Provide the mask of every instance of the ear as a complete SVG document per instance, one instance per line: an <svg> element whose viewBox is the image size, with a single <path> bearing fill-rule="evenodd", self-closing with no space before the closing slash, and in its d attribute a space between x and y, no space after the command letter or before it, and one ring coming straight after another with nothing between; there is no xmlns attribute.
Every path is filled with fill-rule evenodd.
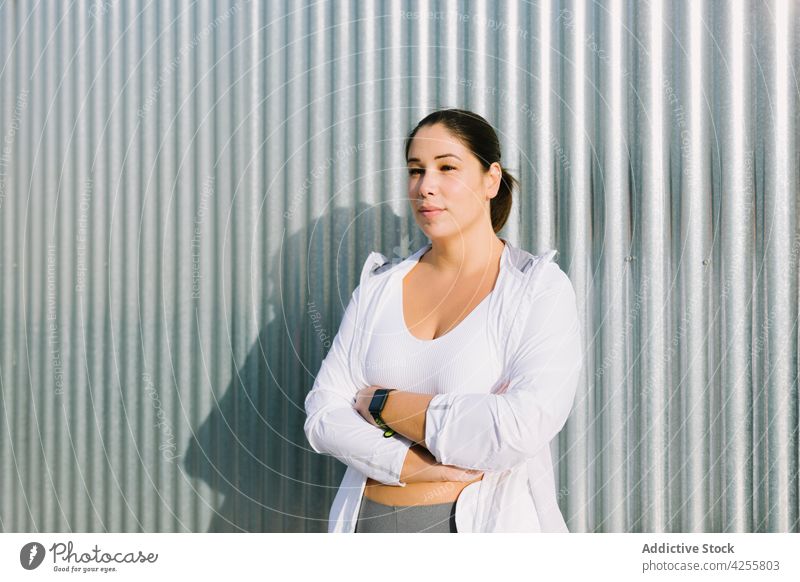
<svg viewBox="0 0 800 582"><path fill-rule="evenodd" d="M498 162L493 162L485 173L484 178L485 191L488 199L492 199L498 194L502 176L502 168Z"/></svg>

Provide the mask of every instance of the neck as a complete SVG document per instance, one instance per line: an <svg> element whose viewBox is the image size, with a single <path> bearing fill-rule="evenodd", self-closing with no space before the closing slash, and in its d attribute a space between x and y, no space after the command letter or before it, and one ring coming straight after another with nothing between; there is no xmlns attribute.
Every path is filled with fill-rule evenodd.
<svg viewBox="0 0 800 582"><path fill-rule="evenodd" d="M425 261L438 271L455 273L459 272L463 275L483 271L501 256L505 246L502 240L490 228L489 232L484 231L456 236L451 239L431 239L432 248L425 255Z"/></svg>

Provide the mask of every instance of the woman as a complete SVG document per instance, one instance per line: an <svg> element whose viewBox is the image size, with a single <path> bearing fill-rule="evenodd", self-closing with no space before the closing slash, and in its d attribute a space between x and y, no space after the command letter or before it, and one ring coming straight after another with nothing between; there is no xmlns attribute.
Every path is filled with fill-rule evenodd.
<svg viewBox="0 0 800 582"><path fill-rule="evenodd" d="M568 531L557 504L549 443L562 428L571 409L581 370L581 342L574 290L567 276L552 261L555 250L536 257L498 237L511 209L514 178L501 167L499 142L493 128L480 115L450 108L434 112L419 122L406 141L409 199L416 222L431 242L397 265L378 253L370 253L331 349L306 400L306 434L314 451L335 456L348 467L330 512L329 532Z"/></svg>

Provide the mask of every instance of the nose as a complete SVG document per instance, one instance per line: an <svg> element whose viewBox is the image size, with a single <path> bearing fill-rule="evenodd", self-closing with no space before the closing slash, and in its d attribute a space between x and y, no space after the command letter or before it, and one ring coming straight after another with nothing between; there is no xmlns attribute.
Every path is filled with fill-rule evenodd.
<svg viewBox="0 0 800 582"><path fill-rule="evenodd" d="M435 194L438 189L438 180L436 176L436 172L430 171L426 171L418 180L417 187L419 196L429 196Z"/></svg>

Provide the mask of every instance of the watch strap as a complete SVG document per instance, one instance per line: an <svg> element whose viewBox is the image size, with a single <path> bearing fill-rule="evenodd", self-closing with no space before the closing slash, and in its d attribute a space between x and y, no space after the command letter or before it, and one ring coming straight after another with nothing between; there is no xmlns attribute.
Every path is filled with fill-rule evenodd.
<svg viewBox="0 0 800 582"><path fill-rule="evenodd" d="M378 426L384 431L383 436L386 438L393 436L396 431L395 431L387 425L380 415L388 398L388 393L396 389L377 388L373 395L373 396L369 406L369 411Z"/></svg>

